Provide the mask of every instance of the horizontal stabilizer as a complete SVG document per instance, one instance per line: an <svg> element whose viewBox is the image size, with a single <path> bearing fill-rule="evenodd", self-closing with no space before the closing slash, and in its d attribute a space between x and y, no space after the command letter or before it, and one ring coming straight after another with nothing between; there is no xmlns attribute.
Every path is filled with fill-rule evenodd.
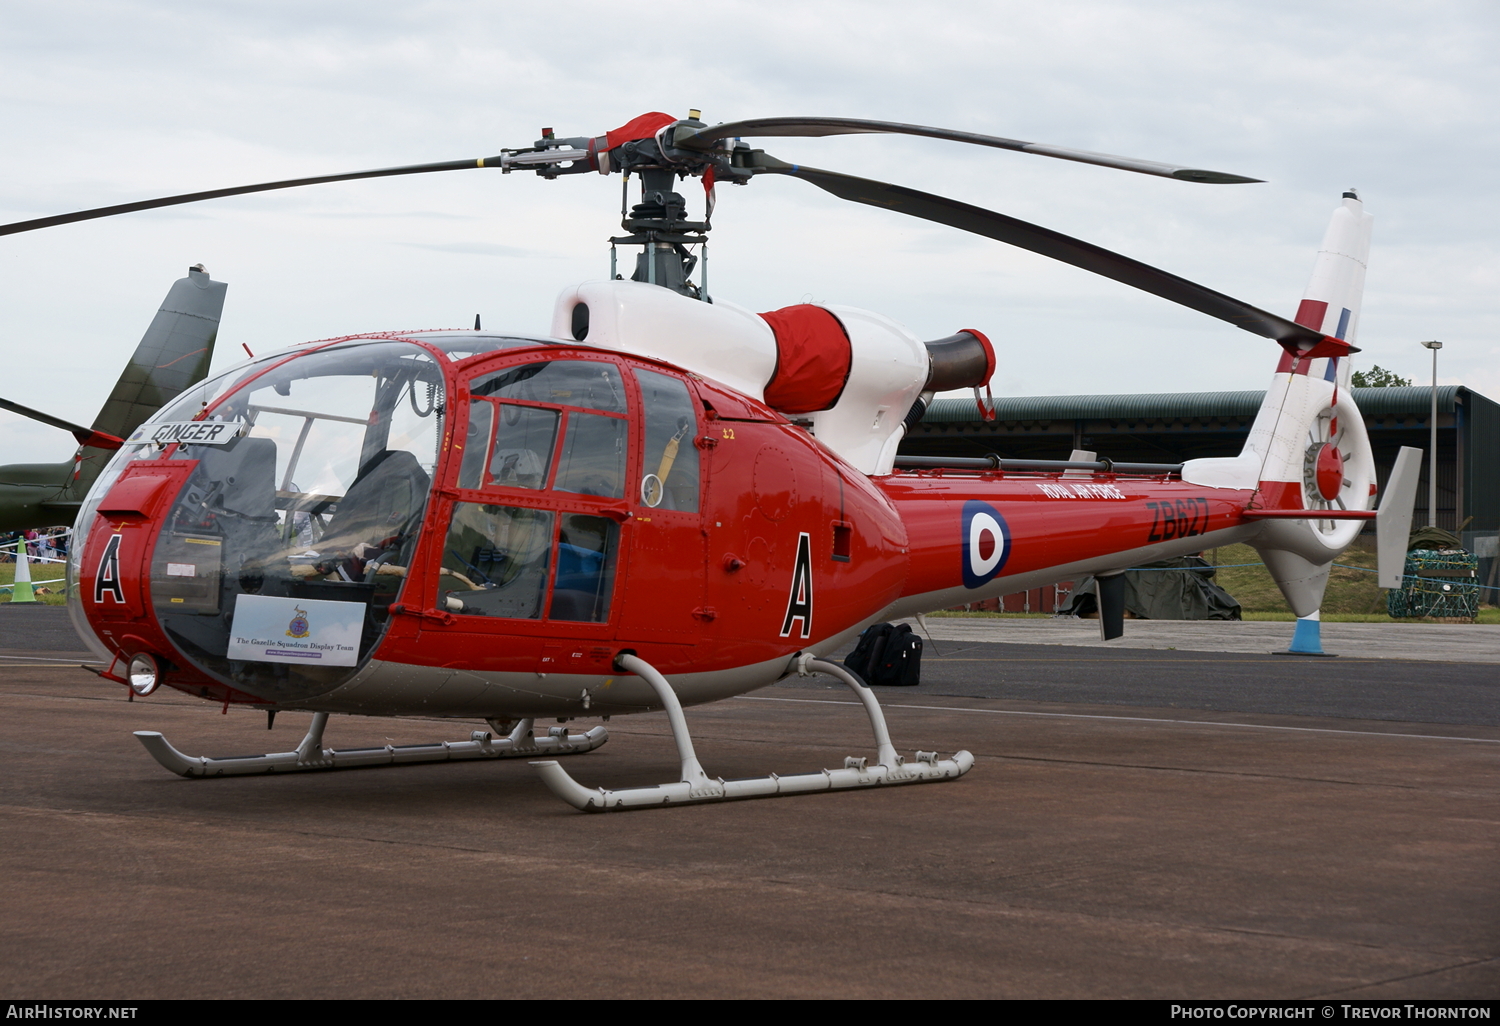
<svg viewBox="0 0 1500 1026"><path fill-rule="evenodd" d="M1264 519L1321 520L1371 520L1377 517L1376 511L1362 510L1316 509L1245 509L1242 516L1247 520Z"/></svg>
<svg viewBox="0 0 1500 1026"><path fill-rule="evenodd" d="M80 445L112 450L120 448L123 443L121 438L73 423L41 412L11 401L0 398L0 408L66 431L74 435Z"/></svg>

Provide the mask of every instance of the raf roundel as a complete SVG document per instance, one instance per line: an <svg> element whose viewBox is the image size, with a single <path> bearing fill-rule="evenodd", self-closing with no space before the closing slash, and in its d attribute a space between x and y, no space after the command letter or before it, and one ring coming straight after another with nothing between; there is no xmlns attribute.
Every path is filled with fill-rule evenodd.
<svg viewBox="0 0 1500 1026"><path fill-rule="evenodd" d="M962 523L962 567L964 586L971 589L979 588L997 576L1007 563L1011 549L1010 533L1004 517L991 505L982 501L971 500L964 503Z"/></svg>

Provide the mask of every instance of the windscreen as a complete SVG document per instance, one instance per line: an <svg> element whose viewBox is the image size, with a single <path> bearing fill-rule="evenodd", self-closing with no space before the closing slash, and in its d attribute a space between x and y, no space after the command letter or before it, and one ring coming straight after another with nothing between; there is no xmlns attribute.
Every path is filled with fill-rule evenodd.
<svg viewBox="0 0 1500 1026"><path fill-rule="evenodd" d="M240 373L211 411L209 421L230 424L233 437L223 443L180 445L176 454L198 463L160 530L151 564L150 595L159 620L183 656L213 678L269 701L295 700L326 692L354 673L384 633L390 604L400 595L416 544L441 441L445 394L441 369L424 349L406 342L349 343L303 355L267 371L260 364Z"/></svg>

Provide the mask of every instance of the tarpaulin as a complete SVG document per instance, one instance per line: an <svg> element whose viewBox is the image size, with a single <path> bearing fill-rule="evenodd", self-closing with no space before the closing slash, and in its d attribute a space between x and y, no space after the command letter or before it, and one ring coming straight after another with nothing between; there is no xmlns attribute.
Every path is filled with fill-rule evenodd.
<svg viewBox="0 0 1500 1026"><path fill-rule="evenodd" d="M1212 579L1217 571L1199 556L1185 556L1149 563L1141 568L1133 568L1125 573L1125 608L1134 618L1164 620L1238 620L1242 618L1240 604ZM1093 577L1086 577L1075 584L1069 604L1060 614L1093 618L1098 613Z"/></svg>

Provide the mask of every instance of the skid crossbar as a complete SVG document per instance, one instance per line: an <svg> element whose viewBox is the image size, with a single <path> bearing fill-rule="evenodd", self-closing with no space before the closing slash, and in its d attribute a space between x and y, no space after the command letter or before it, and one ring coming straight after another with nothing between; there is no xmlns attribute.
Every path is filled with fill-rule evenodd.
<svg viewBox="0 0 1500 1026"><path fill-rule="evenodd" d="M598 725L585 733L568 733L565 727L552 728L545 736L535 736L533 718L521 719L508 736L497 737L489 731L473 731L468 742L445 742L339 750L322 748L322 736L329 714L315 713L307 735L293 752L217 758L185 755L176 749L157 731L136 731L135 735L158 762L172 772L188 777L204 777L293 772L477 759L576 754L597 748L607 740L607 728Z"/></svg>
<svg viewBox="0 0 1500 1026"><path fill-rule="evenodd" d="M601 812L616 809L775 796L956 779L973 767L974 757L967 750L956 753L952 759L939 760L934 752L917 752L913 763L906 762L893 748L880 706L872 691L842 666L804 654L797 656L797 672L804 677L818 671L836 677L856 692L869 718L878 749L877 764L869 765L866 758L846 758L843 768L803 774L731 780L707 777L695 754L680 702L666 679L653 666L630 654L618 657L617 668L637 674L653 688L668 715L681 764L681 781L661 785L613 790L584 788L553 760L531 762L550 789L567 803L582 811Z"/></svg>

